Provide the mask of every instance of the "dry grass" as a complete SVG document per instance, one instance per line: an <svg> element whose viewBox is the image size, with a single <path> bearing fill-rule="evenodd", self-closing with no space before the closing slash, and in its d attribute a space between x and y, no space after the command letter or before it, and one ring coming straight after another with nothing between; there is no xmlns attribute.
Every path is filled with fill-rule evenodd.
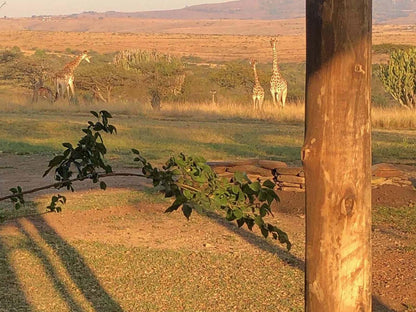
<svg viewBox="0 0 416 312"><path fill-rule="evenodd" d="M283 110L279 107L274 107L272 103L266 102L262 110L255 110L251 105L247 104L235 103L229 102L224 104L220 104L204 103L200 104L190 103L172 103L163 105L163 114L172 117L178 118L182 117L203 116L207 118L226 119L251 119L273 121L296 122L303 122L304 118L304 104L301 102L296 102L288 103Z"/></svg>
<svg viewBox="0 0 416 312"><path fill-rule="evenodd" d="M240 103L229 101L225 103L214 104L209 102L207 103L196 103L192 102L178 103L162 103L162 111L156 112L151 108L150 103L129 101L120 101L113 103L82 103L74 105L63 101L51 104L46 101L40 101L34 104L30 102L30 98L28 94L20 93L15 94L7 97L7 101L3 100L0 104L0 112L55 112L84 113L93 110L107 110L118 114L137 115L167 118L174 118L178 119L185 118L208 119L212 120L219 119L233 119L256 120L291 122L300 123L304 121L305 102L290 102L282 109L273 106L271 102L265 101L263 111L254 110L250 102L244 103ZM386 108L373 106L372 111L372 124L374 128L387 129L416 129L416 111L398 107L390 107Z"/></svg>
<svg viewBox="0 0 416 312"><path fill-rule="evenodd" d="M416 129L416 110L409 110L407 109L394 107L390 108L383 108L375 107L372 111L372 123L373 127L377 128L392 129Z"/></svg>

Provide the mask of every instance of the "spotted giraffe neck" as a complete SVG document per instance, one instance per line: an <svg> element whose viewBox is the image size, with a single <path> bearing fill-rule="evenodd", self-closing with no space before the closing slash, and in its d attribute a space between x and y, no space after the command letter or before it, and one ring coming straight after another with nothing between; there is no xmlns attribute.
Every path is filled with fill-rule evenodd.
<svg viewBox="0 0 416 312"><path fill-rule="evenodd" d="M252 66L254 74L255 84L256 86L260 85L260 84L256 68L256 64L254 63L253 62Z"/></svg>
<svg viewBox="0 0 416 312"><path fill-rule="evenodd" d="M58 76L72 75L77 67L78 67L83 59L87 57L86 56L85 52L84 52L65 65L63 69L59 72L58 71Z"/></svg>
<svg viewBox="0 0 416 312"><path fill-rule="evenodd" d="M80 55L66 65L65 66L63 70L64 71L74 72L75 68L78 67L81 62L83 58L83 55Z"/></svg>
<svg viewBox="0 0 416 312"><path fill-rule="evenodd" d="M273 42L273 48L272 46L273 52L273 76L281 77L280 70L278 63L277 55L276 42Z"/></svg>

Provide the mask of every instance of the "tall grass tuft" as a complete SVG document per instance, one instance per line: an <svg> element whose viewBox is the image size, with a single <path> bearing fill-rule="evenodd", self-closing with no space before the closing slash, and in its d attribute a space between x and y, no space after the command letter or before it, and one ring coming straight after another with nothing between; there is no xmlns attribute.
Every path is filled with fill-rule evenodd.
<svg viewBox="0 0 416 312"><path fill-rule="evenodd" d="M304 105L302 102L294 103L295 102L289 103L283 110L279 107L275 107L270 103L265 103L265 104L262 110L255 110L252 105L238 103L228 102L223 104L203 103L196 104L194 103L171 103L162 105L162 114L175 118L187 117L188 118L194 117L198 118L202 117L212 119L251 119L273 121L296 122L303 122L304 118Z"/></svg>
<svg viewBox="0 0 416 312"><path fill-rule="evenodd" d="M274 107L271 102L266 101L263 110L254 110L251 103L245 103L229 101L217 103L207 102L203 103L185 102L172 102L162 103L161 111L155 112L147 101L119 101L112 103L88 103L80 101L79 103L69 103L65 100L61 100L52 104L46 101L41 101L32 104L27 95L20 94L16 94L5 99L0 100L0 112L31 113L55 113L59 112L66 113L87 113L91 110L107 110L115 114L147 116L154 118L161 118L207 120L225 119L256 120L275 121L289 123L300 123L304 122L304 117L305 105L303 101L289 102L283 110L279 107ZM387 129L416 129L416 110L412 110L399 107L372 107L372 124L374 128Z"/></svg>
<svg viewBox="0 0 416 312"><path fill-rule="evenodd" d="M372 123L373 127L377 128L388 129L416 129L416 110L405 109L405 108L392 107L386 108L376 107L372 109Z"/></svg>

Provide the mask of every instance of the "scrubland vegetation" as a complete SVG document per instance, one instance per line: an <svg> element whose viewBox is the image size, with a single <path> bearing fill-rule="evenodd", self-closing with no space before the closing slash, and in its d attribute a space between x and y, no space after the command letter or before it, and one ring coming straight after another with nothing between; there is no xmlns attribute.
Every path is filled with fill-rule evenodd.
<svg viewBox="0 0 416 312"><path fill-rule="evenodd" d="M67 49L65 54L58 54L43 50L36 49L32 55L24 55L17 46L0 52L0 110L4 112L20 111L29 112L65 111L70 112L84 112L97 108L104 108L113 112L137 115L151 114L153 100L156 96L161 100L162 115L173 117L211 116L215 118L243 118L276 121L299 122L303 121L305 63L285 63L280 65L282 73L288 82L288 107L282 110L273 107L268 89L271 64L258 64L259 80L266 90L266 108L260 112L252 109L251 92L254 81L248 60L208 63L197 57L185 57L179 58L150 51L135 51L139 55L129 64L115 61L122 53L101 54L91 51L92 62L80 65L76 70L75 86L77 97L71 104L61 100L53 103L41 98L36 104L32 101L34 85L39 81L54 91L53 74L80 52ZM377 128L398 129L411 129L416 127L416 110L409 111L401 109L393 97L386 92L380 79L380 65L374 65L372 82L373 126ZM373 47L374 53L390 53L409 46L382 44Z"/></svg>

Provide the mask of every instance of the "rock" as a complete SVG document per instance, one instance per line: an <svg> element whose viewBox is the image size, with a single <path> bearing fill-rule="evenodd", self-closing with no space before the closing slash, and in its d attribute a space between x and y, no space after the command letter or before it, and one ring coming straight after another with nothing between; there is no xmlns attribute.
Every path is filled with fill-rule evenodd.
<svg viewBox="0 0 416 312"><path fill-rule="evenodd" d="M279 175L275 177L278 183L279 182L285 182L296 183L303 184L305 183L305 179L304 177L300 177L292 175Z"/></svg>
<svg viewBox="0 0 416 312"><path fill-rule="evenodd" d="M301 188L301 184L297 183L284 182L280 182L279 185L279 186L286 187L294 187Z"/></svg>
<svg viewBox="0 0 416 312"><path fill-rule="evenodd" d="M296 192L305 192L305 189L298 188L294 187L281 187L280 189L281 191Z"/></svg>
<svg viewBox="0 0 416 312"><path fill-rule="evenodd" d="M283 162L279 161L265 160L259 160L258 165L263 168L268 169L283 168L287 168L287 164Z"/></svg>
<svg viewBox="0 0 416 312"><path fill-rule="evenodd" d="M246 174L250 174L264 176L269 177L267 176L272 176L271 170L258 167L254 165L238 165L240 166L235 166L228 168L227 167L227 172L237 172L237 171L241 172L245 172Z"/></svg>
<svg viewBox="0 0 416 312"><path fill-rule="evenodd" d="M303 167L288 167L286 168L275 168L275 170L273 170L275 176L276 175L300 175L302 171L303 174Z"/></svg>
<svg viewBox="0 0 416 312"><path fill-rule="evenodd" d="M395 166L391 164L384 163L380 163L372 166L372 175L376 177L392 178L393 177L406 177L407 179L407 175L401 170Z"/></svg>

